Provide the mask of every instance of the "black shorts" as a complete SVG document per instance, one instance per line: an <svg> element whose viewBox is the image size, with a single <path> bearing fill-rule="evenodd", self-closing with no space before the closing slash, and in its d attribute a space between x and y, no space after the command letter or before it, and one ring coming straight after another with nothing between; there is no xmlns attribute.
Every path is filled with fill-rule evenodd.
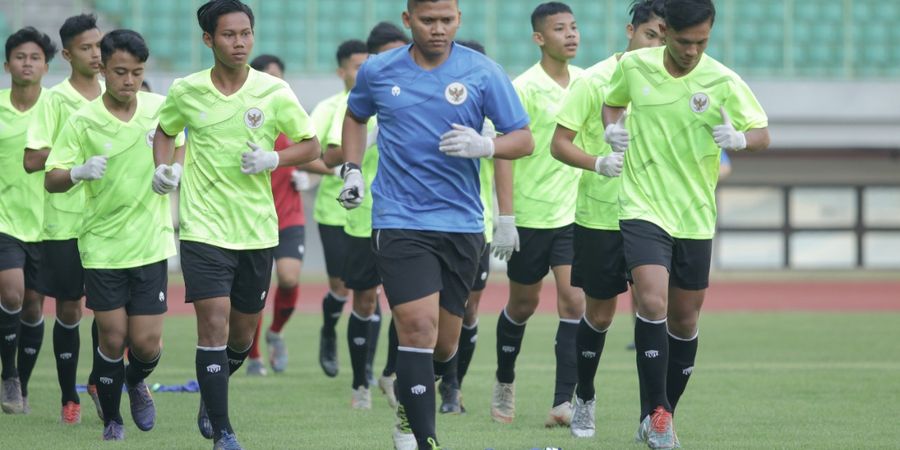
<svg viewBox="0 0 900 450"><path fill-rule="evenodd" d="M487 280L490 272L490 264L491 248L490 243L486 244L483 252L479 259L479 263L474 281L472 285L471 291L481 291L485 289Z"/></svg>
<svg viewBox="0 0 900 450"><path fill-rule="evenodd" d="M322 243L327 273L328 277L333 278L343 278L344 263L346 262L349 244L349 236L344 231L343 226L337 226L318 224L319 232Z"/></svg>
<svg viewBox="0 0 900 450"><path fill-rule="evenodd" d="M24 242L12 236L6 234L0 233L0 271L12 269L22 269L24 276L24 285L26 289L39 291L38 276L41 265L41 254L40 243L34 243Z"/></svg>
<svg viewBox="0 0 900 450"><path fill-rule="evenodd" d="M587 228L576 224L574 228L574 259L572 269L571 285L582 288L586 295L592 298L602 300L609 299L627 291L627 272L625 263L622 234L618 231L600 230Z"/></svg>
<svg viewBox="0 0 900 450"><path fill-rule="evenodd" d="M624 220L619 222L623 238L625 259L629 271L641 265L662 265L670 272L670 286L688 290L700 290L708 288L712 248L712 240L699 240L674 238L658 226L650 222L639 220Z"/></svg>
<svg viewBox="0 0 900 450"><path fill-rule="evenodd" d="M218 297L230 297L232 308L246 314L256 314L264 308L267 294L270 287L273 262L273 248L248 250L232 250L198 242L181 240L181 263L186 291L186 302L191 302Z"/></svg>
<svg viewBox="0 0 900 450"><path fill-rule="evenodd" d="M440 307L459 317L463 317L471 285L476 273L479 258L485 249L484 233L455 233L394 229L382 229L373 231L373 245L378 271L381 277L386 295L392 307L439 292Z"/></svg>
<svg viewBox="0 0 900 450"><path fill-rule="evenodd" d="M511 281L525 285L530 285L540 282L549 272L550 268L565 265L572 265L574 257L573 238L573 224L562 227L551 229L538 229L517 227L520 240L520 251L513 253L507 265L507 276Z"/></svg>
<svg viewBox="0 0 900 450"><path fill-rule="evenodd" d="M143 315L157 315L164 314L167 310L167 259L158 262L134 268L120 269L85 269L86 301L86 307L94 311L108 311L124 308L128 316Z"/></svg>
<svg viewBox="0 0 900 450"><path fill-rule="evenodd" d="M347 235L348 249L344 266L342 279L347 288L360 291L374 288L381 284L381 280L376 265L371 238L360 238Z"/></svg>
<svg viewBox="0 0 900 450"><path fill-rule="evenodd" d="M47 296L64 301L80 300L85 295L85 280L84 269L82 265L76 239L69 239L60 241L56 240L42 241L41 246L41 269L38 276L38 291Z"/></svg>
<svg viewBox="0 0 900 450"><path fill-rule="evenodd" d="M279 230L279 244L274 250L274 259L289 258L297 259L303 261L305 253L305 227L301 225L284 228L285 229Z"/></svg>

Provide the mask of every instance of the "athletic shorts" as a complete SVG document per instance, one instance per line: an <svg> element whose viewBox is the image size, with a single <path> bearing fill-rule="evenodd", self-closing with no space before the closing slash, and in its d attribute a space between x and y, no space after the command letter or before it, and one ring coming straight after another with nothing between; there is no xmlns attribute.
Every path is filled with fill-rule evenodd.
<svg viewBox="0 0 900 450"><path fill-rule="evenodd" d="M245 314L256 314L264 308L266 298L271 282L273 263L273 248L248 250L232 250L193 241L181 241L181 263L186 291L186 299L188 303L211 298L222 297L230 298L232 308Z"/></svg>
<svg viewBox="0 0 900 450"><path fill-rule="evenodd" d="M440 306L452 314L460 317L464 316L466 303L478 266L478 261L485 248L484 233L456 233L395 229L383 229L373 231L373 245L377 268L383 282L385 293L392 307L438 293Z"/></svg>
<svg viewBox="0 0 900 450"><path fill-rule="evenodd" d="M344 265L347 257L349 242L349 236L344 231L343 226L337 226L318 224L319 232L322 243L326 267L326 271L329 278L342 278Z"/></svg>
<svg viewBox="0 0 900 450"><path fill-rule="evenodd" d="M376 287L382 283L376 265L371 238L360 238L347 235L348 249L345 262L342 279L347 288L360 291L371 289Z"/></svg>
<svg viewBox="0 0 900 450"><path fill-rule="evenodd" d="M12 236L6 234L0 233L0 271L12 269L22 269L24 274L24 284L26 289L35 290L39 290L38 277L41 265L41 254L40 243L34 243L24 242Z"/></svg>
<svg viewBox="0 0 900 450"><path fill-rule="evenodd" d="M550 268L565 265L572 265L574 257L573 238L573 224L562 227L551 229L538 229L517 227L520 240L520 251L513 253L507 265L507 275L510 280L523 285L532 285L541 281L549 272Z"/></svg>
<svg viewBox="0 0 900 450"><path fill-rule="evenodd" d="M487 243L479 259L479 263L475 278L470 291L481 291L485 289L487 280L490 272L490 265L491 247L490 243Z"/></svg>
<svg viewBox="0 0 900 450"><path fill-rule="evenodd" d="M297 259L303 261L305 253L305 227L302 225L285 228L279 231L279 244L274 250L274 259L289 258Z"/></svg>
<svg viewBox="0 0 900 450"><path fill-rule="evenodd" d="M588 228L575 224L574 229L574 259L572 269L571 285L582 288L586 295L594 299L603 300L612 298L627 291L627 273L624 254L622 234L618 231L602 230Z"/></svg>
<svg viewBox="0 0 900 450"><path fill-rule="evenodd" d="M108 311L124 308L128 316L143 315L157 315L164 314L167 310L167 259L158 262L134 268L120 269L85 269L86 307L94 311Z"/></svg>
<svg viewBox="0 0 900 450"><path fill-rule="evenodd" d="M662 265L670 272L670 285L684 290L700 290L708 288L712 248L712 240L698 240L674 238L655 224L640 220L624 220L619 222L623 239L625 260L629 271L641 265Z"/></svg>
<svg viewBox="0 0 900 450"><path fill-rule="evenodd" d="M50 240L41 242L41 269L38 276L38 291L47 296L64 301L79 300L85 295L85 280L84 269L82 265L76 239L67 240Z"/></svg>

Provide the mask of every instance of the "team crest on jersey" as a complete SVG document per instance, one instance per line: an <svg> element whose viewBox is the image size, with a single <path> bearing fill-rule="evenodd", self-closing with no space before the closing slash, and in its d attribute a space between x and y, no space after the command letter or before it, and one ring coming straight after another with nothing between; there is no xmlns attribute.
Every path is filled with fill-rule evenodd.
<svg viewBox="0 0 900 450"><path fill-rule="evenodd" d="M690 106L692 111L699 114L705 112L709 107L710 100L707 94L700 92L693 95L690 100Z"/></svg>
<svg viewBox="0 0 900 450"><path fill-rule="evenodd" d="M146 137L146 142L148 146L152 148L153 146L154 139L156 130L154 129L147 132Z"/></svg>
<svg viewBox="0 0 900 450"><path fill-rule="evenodd" d="M466 101L468 95L467 88L461 83L457 82L453 82L446 87L445 92L445 97L448 102L454 105L460 105Z"/></svg>
<svg viewBox="0 0 900 450"><path fill-rule="evenodd" d="M392 96L397 97L399 96L401 92L401 88L398 86L396 85L392 87L391 92Z"/></svg>
<svg viewBox="0 0 900 450"><path fill-rule="evenodd" d="M245 112L244 119L246 126L251 129L256 129L262 126L265 120L264 113L259 109L254 107L249 109Z"/></svg>

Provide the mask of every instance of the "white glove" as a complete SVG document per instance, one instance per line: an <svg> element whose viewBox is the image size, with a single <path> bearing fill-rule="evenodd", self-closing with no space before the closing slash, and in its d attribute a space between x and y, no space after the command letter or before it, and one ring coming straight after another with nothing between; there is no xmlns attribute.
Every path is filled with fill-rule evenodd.
<svg viewBox="0 0 900 450"><path fill-rule="evenodd" d="M610 154L604 157L598 157L595 161L594 169L596 173L608 177L617 177L621 175L623 167L624 157L624 153L614 151Z"/></svg>
<svg viewBox="0 0 900 450"><path fill-rule="evenodd" d="M307 172L299 170L295 170L292 172L291 179L292 186L295 191L299 192L308 190L312 187L312 183L309 175Z"/></svg>
<svg viewBox="0 0 900 450"><path fill-rule="evenodd" d="M177 162L172 165L161 164L161 165L157 167L152 180L152 188L154 192L160 195L164 195L172 192L178 187L183 171L182 166Z"/></svg>
<svg viewBox="0 0 900 450"><path fill-rule="evenodd" d="M339 178L341 178L341 173L343 166L344 165L338 165L333 168L333 175Z"/></svg>
<svg viewBox="0 0 900 450"><path fill-rule="evenodd" d="M615 152L625 152L628 148L630 137L628 130L625 127L626 112L614 123L607 126L605 130L604 137L605 141L612 147Z"/></svg>
<svg viewBox="0 0 900 450"><path fill-rule="evenodd" d="M70 171L70 177L73 183L76 184L81 181L84 180L90 181L102 178L105 172L107 164L108 156L104 155L100 156L94 156L90 158L82 165L73 167Z"/></svg>
<svg viewBox="0 0 900 450"><path fill-rule="evenodd" d="M358 166L354 164L346 163L342 172L344 183L343 188L339 195L338 200L341 205L346 209L353 209L357 207L362 203L365 193L365 184L360 170Z"/></svg>
<svg viewBox="0 0 900 450"><path fill-rule="evenodd" d="M502 260L508 261L512 255L514 251L519 251L520 247L518 231L515 225L515 216L504 216L502 215L497 217L497 228L494 234L492 243L491 243L493 255Z"/></svg>
<svg viewBox="0 0 900 450"><path fill-rule="evenodd" d="M367 133L365 148L367 149L377 143L377 139L379 128L377 124L375 124L371 132Z"/></svg>
<svg viewBox="0 0 900 450"><path fill-rule="evenodd" d="M724 124L713 127L713 136L716 143L721 149L738 151L743 150L747 147L746 137L744 133L738 132L733 126L731 120L723 106L720 110Z"/></svg>
<svg viewBox="0 0 900 450"><path fill-rule="evenodd" d="M481 131L481 135L488 138L493 139L497 137L497 132L492 122L488 121L484 121L483 127Z"/></svg>
<svg viewBox="0 0 900 450"><path fill-rule="evenodd" d="M447 132L441 136L441 140L439 146L439 150L448 156L474 159L481 158L491 158L494 153L494 144L493 139L483 136L478 132L471 128L456 124L452 124L453 130Z"/></svg>
<svg viewBox="0 0 900 450"><path fill-rule="evenodd" d="M271 171L278 167L279 161L278 153L274 151L264 151L255 143L247 141L247 146L253 151L242 153L242 159L241 172L247 175L257 174L266 170Z"/></svg>

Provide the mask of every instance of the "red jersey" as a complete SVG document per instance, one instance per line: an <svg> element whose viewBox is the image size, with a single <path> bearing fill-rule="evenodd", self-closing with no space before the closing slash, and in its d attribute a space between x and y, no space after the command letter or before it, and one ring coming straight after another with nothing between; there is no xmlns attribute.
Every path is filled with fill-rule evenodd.
<svg viewBox="0 0 900 450"><path fill-rule="evenodd" d="M294 188L292 184L292 174L296 167L284 166L276 169L271 173L271 181L275 207L278 218L279 230L282 230L288 227L305 225L305 220L301 195ZM292 145L291 139L281 133L275 141L275 150L280 151Z"/></svg>

